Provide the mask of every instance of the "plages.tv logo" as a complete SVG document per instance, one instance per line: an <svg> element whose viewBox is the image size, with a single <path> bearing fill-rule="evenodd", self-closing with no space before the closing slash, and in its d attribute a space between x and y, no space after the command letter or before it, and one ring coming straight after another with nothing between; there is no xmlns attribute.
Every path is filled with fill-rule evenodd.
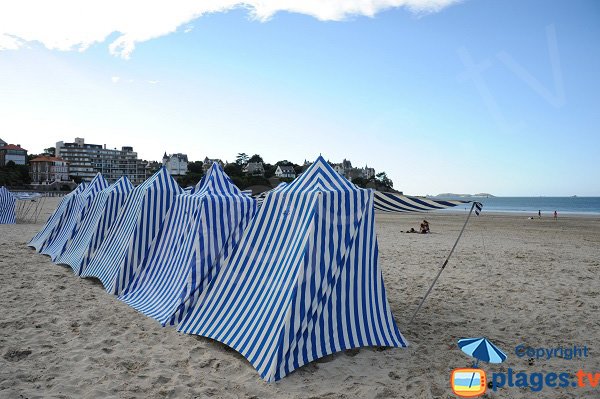
<svg viewBox="0 0 600 399"><path fill-rule="evenodd" d="M485 370L474 368L457 368L452 371L451 378L451 385L453 393L461 397L470 398L479 396L485 393L487 385Z"/></svg>
<svg viewBox="0 0 600 399"><path fill-rule="evenodd" d="M478 367L480 361L491 363L502 363L508 356L487 339L483 337L480 338L467 338L458 340L458 345L461 350L468 355L476 359L472 368L458 368L451 371L450 383L453 393L458 396L466 398L471 398L481 396L486 392L487 384L486 372Z"/></svg>

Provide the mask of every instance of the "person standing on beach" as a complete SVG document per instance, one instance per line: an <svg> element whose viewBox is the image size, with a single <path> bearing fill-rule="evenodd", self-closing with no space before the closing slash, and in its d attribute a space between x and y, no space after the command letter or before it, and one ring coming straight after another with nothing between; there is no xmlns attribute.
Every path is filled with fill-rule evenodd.
<svg viewBox="0 0 600 399"><path fill-rule="evenodd" d="M554 218L556 221L557 217L557 212L555 209L554 214Z"/></svg>
<svg viewBox="0 0 600 399"><path fill-rule="evenodd" d="M538 210L538 217L541 218L541 210Z"/></svg>

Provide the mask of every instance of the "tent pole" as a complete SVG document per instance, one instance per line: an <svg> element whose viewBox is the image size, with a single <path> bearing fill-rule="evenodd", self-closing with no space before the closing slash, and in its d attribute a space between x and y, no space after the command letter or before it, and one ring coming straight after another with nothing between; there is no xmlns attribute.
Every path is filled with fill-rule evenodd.
<svg viewBox="0 0 600 399"><path fill-rule="evenodd" d="M444 269L447 265L449 260L453 253L466 227L475 206L475 202L474 201L463 226L450 252L440 268L435 278L424 296L416 310L410 319L409 324L412 324L412 322L424 303Z"/></svg>

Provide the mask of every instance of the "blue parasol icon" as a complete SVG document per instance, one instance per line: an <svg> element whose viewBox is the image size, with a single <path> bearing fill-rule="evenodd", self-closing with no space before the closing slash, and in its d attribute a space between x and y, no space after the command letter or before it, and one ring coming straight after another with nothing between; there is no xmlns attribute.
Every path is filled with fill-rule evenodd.
<svg viewBox="0 0 600 399"><path fill-rule="evenodd" d="M483 337L481 338L466 338L458 340L458 345L461 350L468 355L477 359L473 367L477 369L479 361L482 361L490 363L502 363L508 356L487 339ZM475 373L473 373L469 387L471 387Z"/></svg>

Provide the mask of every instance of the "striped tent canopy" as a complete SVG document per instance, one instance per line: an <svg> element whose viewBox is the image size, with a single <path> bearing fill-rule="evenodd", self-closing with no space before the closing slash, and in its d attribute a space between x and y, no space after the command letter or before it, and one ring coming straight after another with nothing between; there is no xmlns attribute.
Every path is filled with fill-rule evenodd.
<svg viewBox="0 0 600 399"><path fill-rule="evenodd" d="M50 256L53 261L61 254L78 229L80 224L90 207L95 197L99 192L108 187L108 183L100 173L97 174L81 193L77 194L71 202L69 207L64 213L61 219L47 239L40 252Z"/></svg>
<svg viewBox="0 0 600 399"><path fill-rule="evenodd" d="M114 183L97 194L94 199L88 211L82 220L79 228L66 249L55 261L57 263L69 265L78 276L84 265L88 264L93 255L112 225L127 196L133 187L128 178L124 176Z"/></svg>
<svg viewBox="0 0 600 399"><path fill-rule="evenodd" d="M218 257L227 257L238 241L244 229L256 211L256 201L241 192L224 172L218 163L213 163L202 183L192 195L182 194L177 197L168 212L164 223L131 284L119 298L141 312L157 320L163 325L176 324L195 303L199 295L218 271Z"/></svg>
<svg viewBox="0 0 600 399"><path fill-rule="evenodd" d="M424 197L406 196L401 194L375 191L374 200L374 206L375 210L385 212L396 212L400 213L413 212L421 212L444 209L457 206L468 202L470 201L450 200L436 200Z"/></svg>
<svg viewBox="0 0 600 399"><path fill-rule="evenodd" d="M135 273L157 233L169 208L177 195L183 192L166 168L162 167L155 174L130 192L110 230L106 235L90 262L82 268L81 277L95 277L99 279L107 291L118 295L128 286Z"/></svg>
<svg viewBox="0 0 600 399"><path fill-rule="evenodd" d="M280 190L269 193L231 255L224 259L218 274L208 285L195 305L178 326L179 331L205 336L226 344L246 357L266 381L278 380L297 368L314 360L338 351L363 346L386 346L403 347L407 345L392 316L378 262L372 190L359 189L335 172L320 156L300 177Z"/></svg>
<svg viewBox="0 0 600 399"><path fill-rule="evenodd" d="M16 205L16 199L9 190L4 187L5 186L0 186L0 224L16 224L16 213L15 209Z"/></svg>
<svg viewBox="0 0 600 399"><path fill-rule="evenodd" d="M62 198L54 212L50 216L48 220L40 231L32 238L28 244L28 246L35 248L39 252L43 247L47 240L55 229L62 221L75 198L85 189L86 183L83 182L77 186L75 190L66 195Z"/></svg>

